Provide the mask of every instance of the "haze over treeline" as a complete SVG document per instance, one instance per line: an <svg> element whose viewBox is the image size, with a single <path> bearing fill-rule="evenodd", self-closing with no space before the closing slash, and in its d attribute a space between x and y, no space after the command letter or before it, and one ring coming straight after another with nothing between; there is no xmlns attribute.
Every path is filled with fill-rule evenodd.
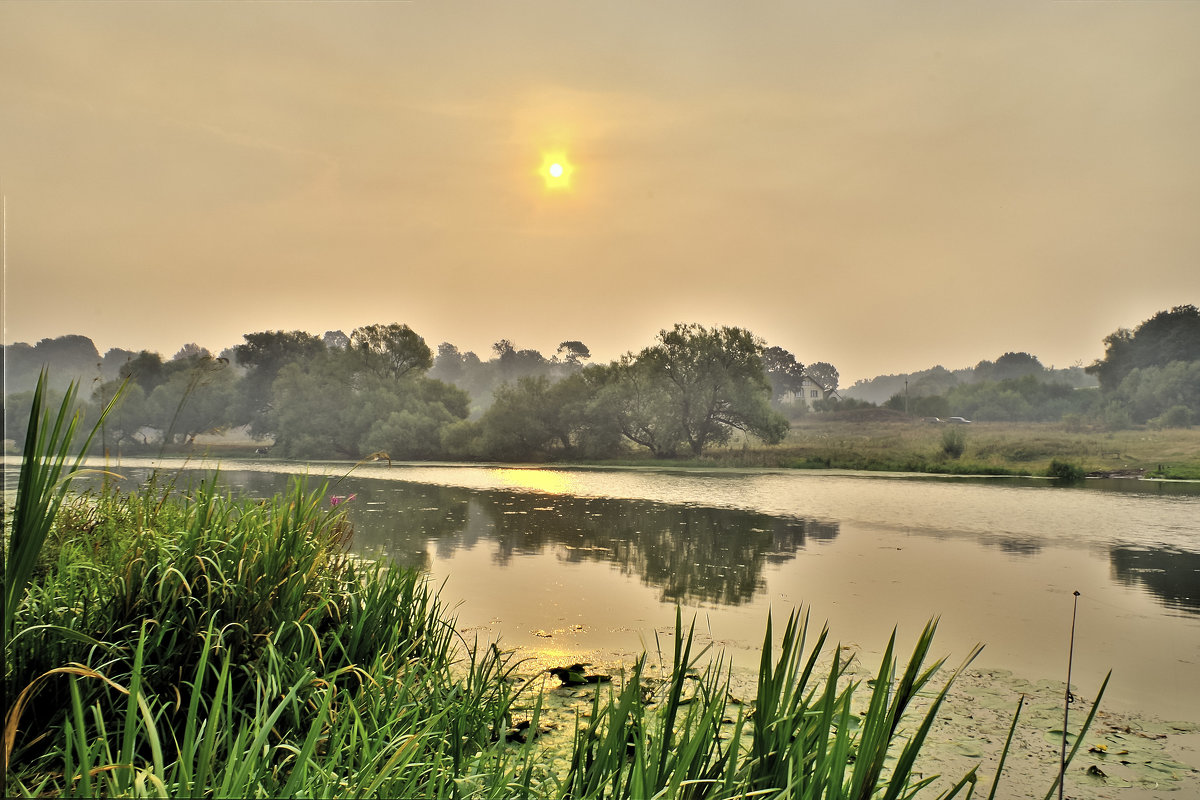
<svg viewBox="0 0 1200 800"><path fill-rule="evenodd" d="M197 344L186 344L168 359L155 352L112 349L101 356L89 337L73 335L4 347L6 437L21 440L33 382L44 366L52 370L54 390L80 380L93 414L125 386L104 433L104 447L188 446L197 435L240 427L272 444L272 453L294 458L479 459L611 458L641 452L657 457L696 456L730 441L736 430L767 445L782 442L799 414L830 413L877 405L918 417L966 416L981 421L1054 421L1116 429L1134 425L1187 426L1200 417L1200 310L1187 304L1160 312L1133 330L1120 328L1104 339L1105 356L1085 368L1046 369L1032 353L1008 352L965 369L932 368L911 374L880 376L838 392L838 368L823 361L806 365L787 349L769 345L744 328L679 324L661 331L653 344L607 364L593 364L585 342L566 340L549 356L501 338L486 359L444 341L434 351L414 329L398 323L368 325L345 332L262 331L244 335L244 343L215 355Z"/></svg>

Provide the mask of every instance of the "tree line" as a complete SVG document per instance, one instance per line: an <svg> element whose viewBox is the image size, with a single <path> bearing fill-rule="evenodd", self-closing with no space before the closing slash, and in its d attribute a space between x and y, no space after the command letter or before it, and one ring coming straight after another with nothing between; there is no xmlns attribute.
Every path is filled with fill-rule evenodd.
<svg viewBox="0 0 1200 800"><path fill-rule="evenodd" d="M1070 427L1101 427L1112 430L1147 424L1157 427L1187 427L1200 419L1200 310L1191 304L1159 312L1133 329L1121 328L1104 338L1105 355L1086 367L1075 366L1065 370L1047 369L1031 354L1008 352L994 361L983 361L972 369L951 371L939 366L917 373L860 381L846 391L848 398L869 396L883 386L892 391L883 406L920 416L939 417L958 415L982 421L1062 421Z"/></svg>
<svg viewBox="0 0 1200 800"><path fill-rule="evenodd" d="M1133 329L1119 329L1104 339L1105 355L1087 367L1047 369L1031 354L1010 352L965 371L939 368L859 382L838 396L838 369L822 361L806 366L784 348L768 345L744 328L678 324L662 331L651 345L606 364L591 364L591 351L581 341L564 341L550 358L503 338L494 344L488 360L444 342L434 351L407 324L379 324L317 336L303 331L267 331L245 334L243 343L215 355L196 344L185 345L168 360L155 352L113 349L100 356L90 338L75 335L4 347L6 437L21 442L33 383L43 364L51 363L60 390L71 377L91 387L90 407L100 409L123 386L123 396L101 432L103 447L184 447L198 435L244 426L255 436L273 440L272 454L305 459L358 459L378 454L395 459L518 460L615 458L640 451L659 458L695 457L729 442L737 431L769 444L782 441L804 404L784 405L803 386L819 386L818 413L873 405L863 387L892 390L880 405L919 417L961 416L980 421L1061 421L1070 426L1116 429L1140 424L1179 428L1200 420L1200 310L1186 304L1161 312Z"/></svg>
<svg viewBox="0 0 1200 800"><path fill-rule="evenodd" d="M152 351L111 350L101 358L90 338L75 336L4 348L12 389L34 378L44 359L92 383L91 405L99 408L121 390L121 398L102 431L104 447L185 446L198 435L246 425L253 436L273 439L272 453L283 457L357 459L379 454L396 459L477 459L610 458L641 449L657 457L698 456L741 432L767 443L781 442L790 425L772 402L803 380L805 367L783 348L769 346L744 328L680 324L660 332L654 344L607 364L590 364L591 352L581 341L564 341L551 358L500 339L488 361L445 342L434 351L408 326L394 322L317 335L301 331L267 331L245 334L243 343L215 355L195 344L187 345L167 361ZM28 392L6 394L6 415L13 424L22 419ZM836 368L819 362L813 371L836 388ZM21 440L21 430L11 424L8 437Z"/></svg>

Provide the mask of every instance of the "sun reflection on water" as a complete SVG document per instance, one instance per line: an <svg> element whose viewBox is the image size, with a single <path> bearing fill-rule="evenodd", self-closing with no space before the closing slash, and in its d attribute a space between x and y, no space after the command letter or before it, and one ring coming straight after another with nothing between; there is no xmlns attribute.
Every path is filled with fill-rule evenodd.
<svg viewBox="0 0 1200 800"><path fill-rule="evenodd" d="M541 469L531 469L499 468L492 471L493 476L503 485L507 487L530 490L551 494L568 494L575 488L574 481L565 473Z"/></svg>

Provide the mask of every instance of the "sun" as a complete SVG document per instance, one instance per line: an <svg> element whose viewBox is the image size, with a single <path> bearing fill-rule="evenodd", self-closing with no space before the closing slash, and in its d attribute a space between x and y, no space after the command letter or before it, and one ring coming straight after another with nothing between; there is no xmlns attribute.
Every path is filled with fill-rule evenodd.
<svg viewBox="0 0 1200 800"><path fill-rule="evenodd" d="M545 180L545 187L549 190L562 190L570 188L572 175L575 169L564 153L560 152L543 153L543 161L537 173Z"/></svg>

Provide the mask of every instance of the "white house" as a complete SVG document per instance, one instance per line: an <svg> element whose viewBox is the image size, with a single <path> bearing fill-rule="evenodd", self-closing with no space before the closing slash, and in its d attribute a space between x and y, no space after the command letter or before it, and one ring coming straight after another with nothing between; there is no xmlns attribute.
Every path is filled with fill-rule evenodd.
<svg viewBox="0 0 1200 800"><path fill-rule="evenodd" d="M793 405L803 403L810 411L816 401L826 397L840 397L835 390L826 395L825 388L807 376L804 376L800 389L794 391L784 392L779 401L782 405Z"/></svg>

